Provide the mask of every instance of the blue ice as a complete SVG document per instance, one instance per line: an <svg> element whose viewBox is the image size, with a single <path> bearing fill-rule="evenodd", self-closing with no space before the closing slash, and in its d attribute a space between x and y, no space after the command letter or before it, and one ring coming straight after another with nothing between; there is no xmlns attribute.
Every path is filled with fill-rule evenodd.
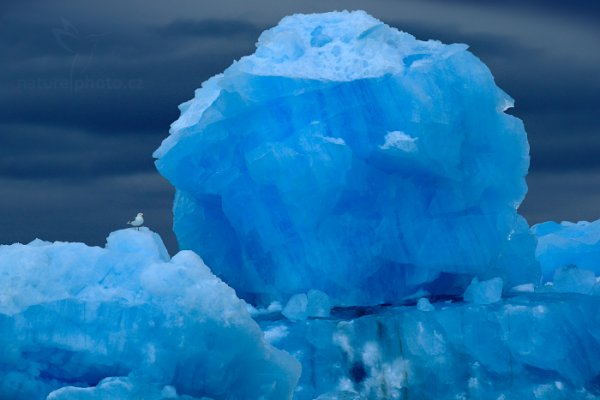
<svg viewBox="0 0 600 400"><path fill-rule="evenodd" d="M532 227L532 231L537 237L536 257L538 258L545 279L550 279L554 274L557 268L571 265L581 269L592 271L600 275L600 220L591 222L583 221L575 223L566 221L561 223L549 222L538 224Z"/></svg>
<svg viewBox="0 0 600 400"><path fill-rule="evenodd" d="M0 246L0 279L2 283L0 304L0 399L43 399L47 394L51 400L83 399L148 399L203 397L219 399L266 399L279 400L289 398L300 373L299 365L293 357L267 344L259 327L248 313L246 303L238 299L234 291L215 276L197 255L189 251L183 251L170 258L159 236L148 230L123 229L110 234L105 248L87 246L81 243L51 243L37 240L27 245Z"/></svg>
<svg viewBox="0 0 600 400"><path fill-rule="evenodd" d="M528 144L522 121L505 113L514 101L496 85L488 68L462 44L445 45L437 41L423 41L391 27L361 11L289 16L260 36L255 53L240 60L206 82L196 92L194 98L180 106L181 116L171 126L170 134L155 153L157 168L177 189L174 207L174 229L181 247L200 253L217 275L234 287L239 295L252 303L264 305L315 289L326 293L334 305L371 305L397 302L420 291L441 295L461 295L475 276L483 280L499 277L510 287L539 280L539 268L534 257L535 239L517 209L526 192L525 176L529 165Z"/></svg>
<svg viewBox="0 0 600 400"><path fill-rule="evenodd" d="M505 298L491 304L481 304L444 301L433 303L420 298L417 306L384 307L334 311L331 319L313 318L298 322L266 319L260 323L272 344L293 354L302 362L302 376L295 392L294 400L363 400L367 399L388 400L392 399L447 400L467 399L496 400L588 400L600 398L600 321L598 297L555 293L527 293Z"/></svg>
<svg viewBox="0 0 600 400"><path fill-rule="evenodd" d="M463 45L420 40L386 25L361 11L289 16L260 36L256 51L204 83L193 99L181 105L181 115L156 153L158 170L175 186L174 228L183 251L170 258L159 236L145 228L111 232L104 247L41 241L0 247L0 398L64 400L194 400L319 400L600 399L599 222L528 225L516 211L526 192L525 177L529 162L527 138L521 121L505 113L513 100L497 87L488 68Z"/></svg>

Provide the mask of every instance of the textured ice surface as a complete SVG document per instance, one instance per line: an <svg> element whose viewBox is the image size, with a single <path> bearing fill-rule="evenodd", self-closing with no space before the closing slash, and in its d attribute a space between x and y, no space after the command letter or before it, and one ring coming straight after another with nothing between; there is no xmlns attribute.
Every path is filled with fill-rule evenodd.
<svg viewBox="0 0 600 400"><path fill-rule="evenodd" d="M306 294L297 294L291 297L282 311L282 314L287 318L291 320L303 320L309 317L325 317L329 316L331 306L329 298L325 293L317 290L311 290Z"/></svg>
<svg viewBox="0 0 600 400"><path fill-rule="evenodd" d="M428 311L433 311L435 308L427 298L420 298L417 303L417 309L421 311L427 312Z"/></svg>
<svg viewBox="0 0 600 400"><path fill-rule="evenodd" d="M222 277L257 307L245 303L193 253L185 250L170 259L159 236L145 229L112 232L104 249L76 243L50 243L37 240L27 245L0 246L0 399L97 400L171 399L236 400L296 400L427 400L600 399L600 321L598 289L600 223L540 224L531 230L515 210L524 196L529 149L521 122L503 112L513 101L496 86L488 69L463 46L419 41L361 12L288 17L261 36L256 52L203 84L172 126L171 135L156 152L158 169L176 186L175 229L182 247L197 250ZM539 238L537 253L545 278L540 286L534 235ZM371 306L386 301L395 306Z"/></svg>
<svg viewBox="0 0 600 400"><path fill-rule="evenodd" d="M589 270L600 276L600 220L592 222L581 221L577 223L567 222L558 223L554 222L547 222L533 226L532 231L537 237L537 244L536 255L541 265L544 277L547 281L553 277L557 268L573 266L580 269Z"/></svg>
<svg viewBox="0 0 600 400"><path fill-rule="evenodd" d="M172 386L166 386L161 389L153 386L149 386L144 382L137 382L129 378L117 377L119 378L107 378L101 381L97 386L85 388L75 387L65 387L52 392L47 398L47 400L167 400L171 399L176 400L214 400L206 397L198 398L186 395L178 396L176 389Z"/></svg>
<svg viewBox="0 0 600 400"><path fill-rule="evenodd" d="M561 294L522 294L490 305L438 302L433 305L422 298L417 306L345 310L334 310L332 319L310 319L300 322L264 320L261 324L273 344L294 354L302 363L302 376L294 398L298 400L312 399L385 400L395 399L446 400L469 399L492 400L565 399L600 399L600 304L597 297Z"/></svg>
<svg viewBox="0 0 600 400"><path fill-rule="evenodd" d="M566 293L597 294L600 294L600 283L594 272L587 270L578 268L574 266L567 266L563 267L559 267L555 272L552 283L552 287L554 291Z"/></svg>
<svg viewBox="0 0 600 400"><path fill-rule="evenodd" d="M218 399L288 399L299 374L299 366L291 356L273 348L264 341L263 334L233 290L213 275L200 258L191 252L182 251L170 259L159 236L148 230L127 229L111 233L105 248L89 247L80 243L50 243L37 240L28 245L0 246L0 399L42 399L51 391L56 390L49 398L53 400L82 399L145 399L207 397ZM82 390L76 386L93 387Z"/></svg>
<svg viewBox="0 0 600 400"><path fill-rule="evenodd" d="M499 278L495 278L485 281L479 282L477 278L474 278L470 285L467 288L463 296L465 301L477 304L492 304L501 300L503 289L503 281Z"/></svg>
<svg viewBox="0 0 600 400"><path fill-rule="evenodd" d="M181 117L171 126L171 134L155 153L157 169L176 187L174 230L182 248L195 250L240 296L263 306L275 299L285 303L291 296L317 288L330 296L333 304L355 305L395 302L420 290L435 294L462 294L474 275L483 280L500 276L507 287L539 280L534 255L535 244L527 224L515 211L527 191L524 179L529 163L527 138L520 120L503 112L512 105L512 99L496 86L489 69L462 44L445 45L436 41L420 41L362 12L337 12L324 14L290 16L260 36L255 53L236 62L223 73L206 81L191 100L181 105Z"/></svg>

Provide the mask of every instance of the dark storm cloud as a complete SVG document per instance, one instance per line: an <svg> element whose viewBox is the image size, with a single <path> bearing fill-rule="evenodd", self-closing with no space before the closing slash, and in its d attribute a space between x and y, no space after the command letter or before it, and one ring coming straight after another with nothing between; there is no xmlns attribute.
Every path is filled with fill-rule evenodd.
<svg viewBox="0 0 600 400"><path fill-rule="evenodd" d="M153 31L160 35L179 37L225 37L230 38L233 36L242 36L257 37L266 28L257 26L247 21L231 19L203 19L199 20L187 19L179 19L160 27L154 28Z"/></svg>
<svg viewBox="0 0 600 400"><path fill-rule="evenodd" d="M121 135L123 131L137 133L162 128L166 132L170 123L178 117L177 105L192 96L194 89L210 76L219 72L231 64L232 60L252 51L254 39L214 44L209 38L192 42L170 41L149 31L141 37L114 32L97 38L98 44L81 53L73 54L60 49L58 44L50 40L46 45L54 49L50 52L39 52L39 44L28 49L29 54L5 63L4 68L7 73L0 77L0 81L7 90L0 93L0 120L7 122L83 128L89 131L112 135ZM31 36L48 38L48 32L43 36L37 29ZM47 25L44 30L51 31Z"/></svg>
<svg viewBox="0 0 600 400"><path fill-rule="evenodd" d="M0 185L3 189L0 198L0 210L11 210L2 214L2 228L0 232L0 243L9 243L16 242L27 243L36 238L52 240L84 242L90 244L102 245L109 232L126 227L125 222L133 217L138 212L144 212L147 226L160 233L171 254L175 252L177 248L174 236L170 229L172 222L171 206L173 190L163 178L153 172L148 174L123 174L119 176L101 178L83 182L77 181L58 184L54 181L38 180L32 185L30 180L0 177Z"/></svg>
<svg viewBox="0 0 600 400"><path fill-rule="evenodd" d="M592 168L600 168L600 138L597 138L597 133L591 133L585 136L575 133L566 134L570 140L555 137L539 140L530 141L530 145L533 149L531 153L531 172L550 171L580 171ZM584 147L580 143L585 143Z"/></svg>
<svg viewBox="0 0 600 400"><path fill-rule="evenodd" d="M530 224L540 223L548 220L559 221L568 220L572 221L587 220L600 217L600 169L595 168L582 171L551 171L537 174L528 178L529 190L526 198L519 210L527 219ZM536 181L533 186L531 180Z"/></svg>
<svg viewBox="0 0 600 400"><path fill-rule="evenodd" d="M160 126L168 126L169 121L177 114L173 111L165 114L162 107L176 100L168 96L150 102L144 98L147 92L142 78L130 78L133 85L123 89L123 85L127 85L129 78L100 77L96 78L78 78L72 79L52 76L38 77L19 80L15 94L0 99L0 119L12 123L24 123L71 128L79 127L103 134L121 135L125 132L145 132Z"/></svg>
<svg viewBox="0 0 600 400"><path fill-rule="evenodd" d="M21 21L8 20L0 25L0 43L2 46L2 53L3 57L9 57L12 59L6 59L6 62L29 59L33 57L38 57L50 55L60 56L64 54L62 50L55 41L51 33L52 26L49 24L39 25Z"/></svg>
<svg viewBox="0 0 600 400"><path fill-rule="evenodd" d="M0 131L7 133L7 138L0 149L0 177L22 179L51 179L67 181L72 180L90 180L110 176L116 176L128 173L153 172L152 152L160 143L162 135L158 131L150 141L147 134L133 134L105 136L93 135L78 130L51 129L28 125L0 125Z"/></svg>
<svg viewBox="0 0 600 400"><path fill-rule="evenodd" d="M529 0L525 2L521 0L503 0L501 4L502 8L513 8L517 7L530 9L534 12L543 13L551 13L561 15L569 14L579 16L585 18L593 18L600 13L600 2L582 0L576 1L552 0ZM481 0L458 0L458 2L468 6L482 6ZM493 8L499 8L497 4L491 2L484 5ZM445 0L435 0L442 3Z"/></svg>

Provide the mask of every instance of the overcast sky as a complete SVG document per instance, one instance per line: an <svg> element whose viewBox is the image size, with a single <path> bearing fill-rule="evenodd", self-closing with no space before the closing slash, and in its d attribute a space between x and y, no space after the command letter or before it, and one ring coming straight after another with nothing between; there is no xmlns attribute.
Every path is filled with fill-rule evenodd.
<svg viewBox="0 0 600 400"><path fill-rule="evenodd" d="M108 233L119 228L138 211L144 211L148 226L162 235L172 253L177 247L171 228L172 188L155 170L151 154L167 134L170 124L179 116L177 105L191 98L202 82L244 55L252 53L259 33L290 13L362 8L390 25L414 34L417 38L466 43L491 69L499 86L517 100L513 113L523 119L530 138L532 163L528 180L530 191L520 211L531 224L547 220L600 219L600 11L600 3L591 1L522 0L494 1L470 0L258 1L238 0L149 2L145 0L106 0L102 2L24 0L0 3L0 224L0 243L28 242L34 239L79 241L102 246Z"/></svg>

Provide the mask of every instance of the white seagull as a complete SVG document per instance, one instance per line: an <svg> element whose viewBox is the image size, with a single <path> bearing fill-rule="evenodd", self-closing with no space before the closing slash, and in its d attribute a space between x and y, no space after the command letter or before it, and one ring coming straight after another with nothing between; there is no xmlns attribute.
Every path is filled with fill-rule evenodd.
<svg viewBox="0 0 600 400"><path fill-rule="evenodd" d="M144 223L143 213L139 212L136 216L132 221L128 221L127 224L131 225L139 230L139 226L140 228Z"/></svg>

